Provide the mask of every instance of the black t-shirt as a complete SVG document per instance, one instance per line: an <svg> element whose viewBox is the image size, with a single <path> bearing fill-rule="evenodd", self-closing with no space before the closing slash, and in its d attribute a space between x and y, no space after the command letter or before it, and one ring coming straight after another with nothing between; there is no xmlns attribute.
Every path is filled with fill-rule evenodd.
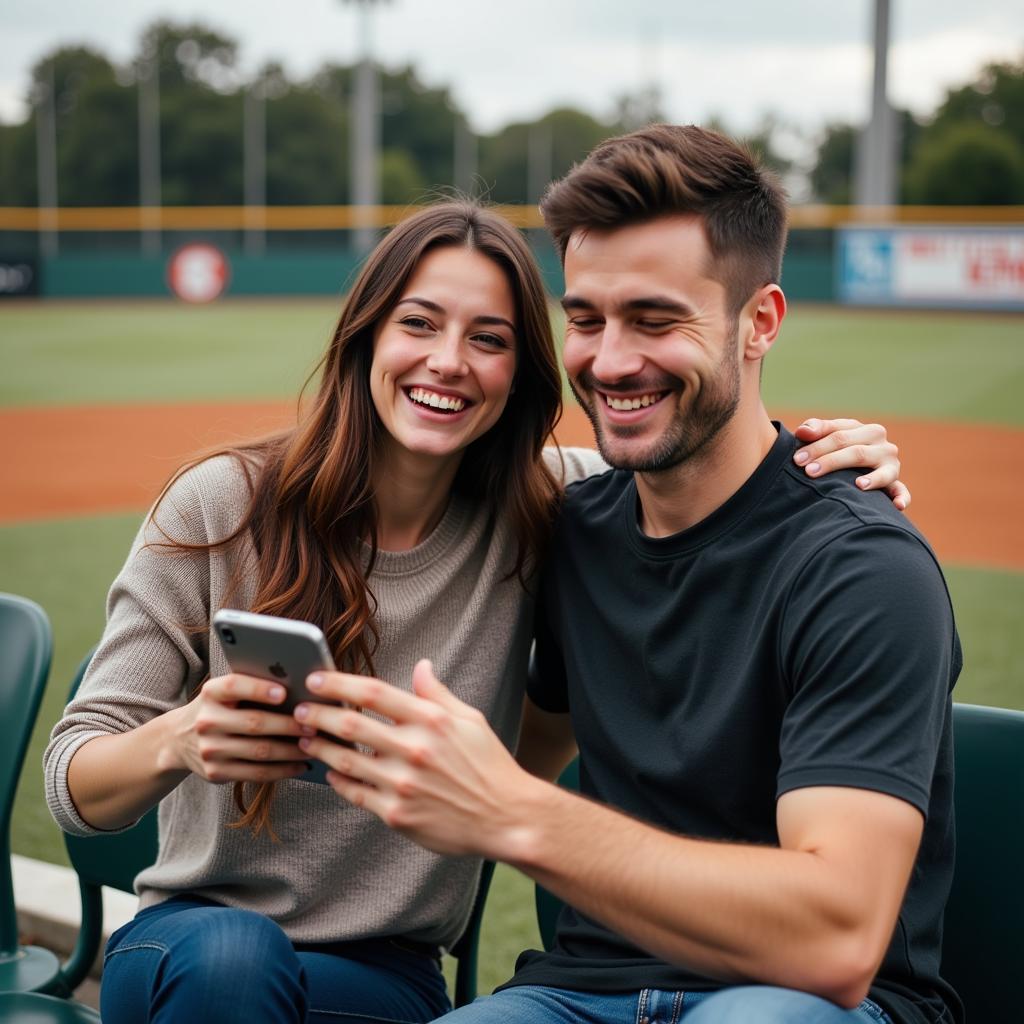
<svg viewBox="0 0 1024 1024"><path fill-rule="evenodd" d="M568 492L541 589L532 700L547 711L570 711L579 748L581 792L656 826L693 837L777 846L776 801L784 792L813 785L872 789L906 800L927 817L921 847L894 935L870 995L899 1022L962 1020L960 1001L938 975L942 916L953 866L951 696L962 661L948 593L928 543L882 494L859 492L849 471L813 481L791 463L796 440L784 429L756 472L727 502L693 528L667 538L649 538L639 529L637 488L631 472L613 471L573 484ZM657 959L568 906L559 917L556 947L550 953L526 951L510 985L532 984L591 991L714 989L722 983Z"/></svg>

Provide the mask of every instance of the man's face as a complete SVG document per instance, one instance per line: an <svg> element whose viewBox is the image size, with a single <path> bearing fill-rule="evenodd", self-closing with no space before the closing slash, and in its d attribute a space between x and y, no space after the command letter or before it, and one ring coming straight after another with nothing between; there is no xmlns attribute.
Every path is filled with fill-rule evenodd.
<svg viewBox="0 0 1024 1024"><path fill-rule="evenodd" d="M725 286L707 276L711 257L702 224L697 217L673 216L611 231L576 233L570 239L565 258L566 295L563 304L568 315L563 359L573 390L593 425L601 455L614 467L644 472L662 471L702 453L737 410L741 389L737 320L729 313Z"/></svg>

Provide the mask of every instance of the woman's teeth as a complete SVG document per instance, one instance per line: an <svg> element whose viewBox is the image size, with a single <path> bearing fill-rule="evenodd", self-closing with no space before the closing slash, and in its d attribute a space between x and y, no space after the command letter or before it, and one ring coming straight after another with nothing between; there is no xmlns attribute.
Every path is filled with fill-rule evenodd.
<svg viewBox="0 0 1024 1024"><path fill-rule="evenodd" d="M414 402L444 411L458 412L463 410L466 404L465 400L459 397L451 396L443 396L422 388L413 388L407 393Z"/></svg>

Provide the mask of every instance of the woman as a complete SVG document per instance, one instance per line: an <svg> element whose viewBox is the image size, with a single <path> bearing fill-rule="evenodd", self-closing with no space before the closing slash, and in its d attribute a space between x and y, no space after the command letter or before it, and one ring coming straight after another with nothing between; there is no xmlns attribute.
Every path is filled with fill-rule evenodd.
<svg viewBox="0 0 1024 1024"><path fill-rule="evenodd" d="M468 203L445 203L417 214L394 229L370 256L350 295L324 359L318 393L294 430L193 463L174 478L143 528L110 594L108 626L79 694L56 727L45 757L48 801L61 827L81 834L124 828L160 801L160 851L156 864L139 875L140 912L108 944L102 999L104 1021L185 1020L429 1020L448 1009L437 951L453 944L468 920L479 864L430 854L336 797L329 787L294 779L306 768L297 721L272 709L284 694L274 683L232 675L208 628L213 611L228 606L314 621L325 631L339 668L370 673L406 686L416 660L428 653L457 696L481 709L507 745L515 743L531 628L531 604L525 585L546 543L562 483L604 468L594 452L541 453L560 410L561 386L540 279L521 235L495 215ZM264 703L266 711L239 707L239 701Z"/></svg>

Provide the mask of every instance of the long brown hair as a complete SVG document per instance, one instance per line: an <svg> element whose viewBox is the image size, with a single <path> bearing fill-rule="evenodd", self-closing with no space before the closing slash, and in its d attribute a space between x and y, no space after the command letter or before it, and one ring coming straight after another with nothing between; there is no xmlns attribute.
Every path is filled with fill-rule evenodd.
<svg viewBox="0 0 1024 1024"><path fill-rule="evenodd" d="M412 273L427 251L444 246L468 246L493 260L503 270L514 296L518 359L513 383L519 400L508 403L496 425L466 448L453 488L504 512L510 522L516 549L507 574L523 584L549 538L560 489L540 453L561 412L561 384L545 293L532 255L520 232L494 213L470 201L447 201L420 211L396 226L368 257L343 308L329 346L320 363L317 394L301 409L295 429L212 453L234 455L248 479L251 499L236 531L207 545L170 544L200 550L226 546L249 534L256 553L256 590L252 611L311 621L322 628L340 670L373 673L373 656L378 640L374 599L367 582L376 558L377 513L372 484L383 429L372 402L369 384L375 329L395 305ZM236 826L249 826L255 835L268 826L274 784L235 784L234 795L242 815ZM201 460L197 458L178 471L168 485Z"/></svg>

